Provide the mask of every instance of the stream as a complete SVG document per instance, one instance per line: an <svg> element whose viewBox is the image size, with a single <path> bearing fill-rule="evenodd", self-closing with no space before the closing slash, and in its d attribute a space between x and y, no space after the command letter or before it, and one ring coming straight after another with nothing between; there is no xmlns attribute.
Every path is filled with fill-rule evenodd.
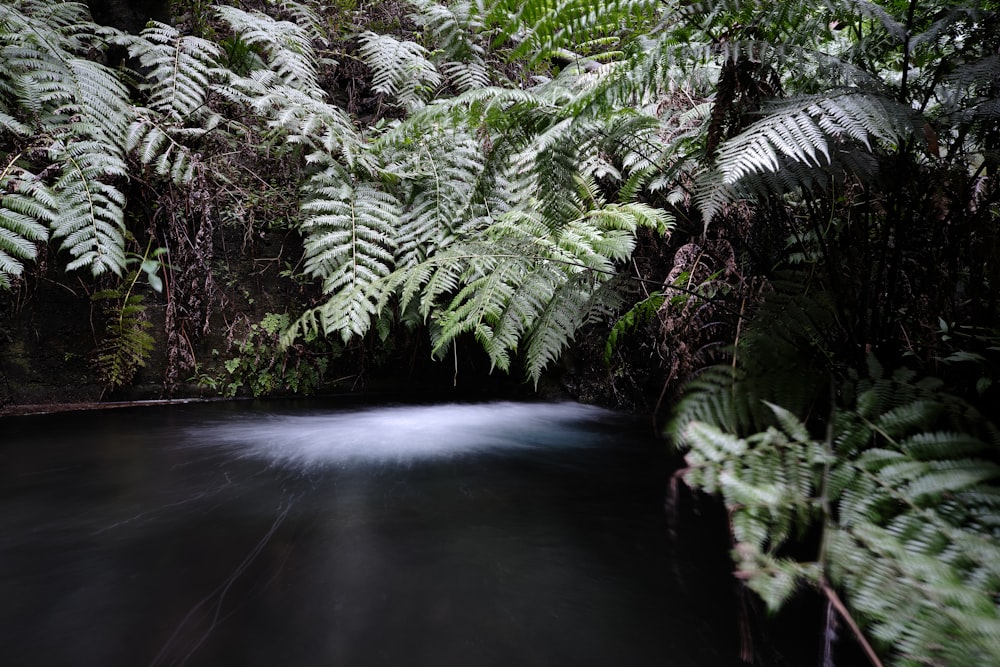
<svg viewBox="0 0 1000 667"><path fill-rule="evenodd" d="M736 663L736 621L723 553L706 553L707 539L678 540L663 504L670 475L661 444L644 435L648 428L620 414L572 403L512 403L356 406L281 402L192 404L0 418L0 665L42 666L505 667L721 667Z"/></svg>

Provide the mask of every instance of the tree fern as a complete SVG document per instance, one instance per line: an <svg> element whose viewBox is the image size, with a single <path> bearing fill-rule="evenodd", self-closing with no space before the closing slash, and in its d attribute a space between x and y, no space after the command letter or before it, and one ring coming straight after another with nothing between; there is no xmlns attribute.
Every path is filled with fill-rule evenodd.
<svg viewBox="0 0 1000 667"><path fill-rule="evenodd" d="M319 12L321 5L309 2L299 2L295 0L281 0L277 4L282 15L286 16L290 21L304 30L306 35L314 42L325 46L327 42L326 30L323 24L323 18ZM331 62L328 64L336 64Z"/></svg>
<svg viewBox="0 0 1000 667"><path fill-rule="evenodd" d="M601 276L593 272L580 272L561 282L556 288L552 296L534 316L524 350L525 372L536 384L546 369L554 363L558 362L563 352L570 347L579 331L587 324L608 320L610 314L621 310L624 305L627 293L618 281Z"/></svg>

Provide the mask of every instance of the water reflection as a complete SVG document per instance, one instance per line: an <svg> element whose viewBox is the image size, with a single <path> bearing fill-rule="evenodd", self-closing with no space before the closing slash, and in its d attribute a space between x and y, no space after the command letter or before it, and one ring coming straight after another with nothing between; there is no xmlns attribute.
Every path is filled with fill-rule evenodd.
<svg viewBox="0 0 1000 667"><path fill-rule="evenodd" d="M5 440L0 445L0 642L3 665L335 665L339 666L726 665L731 620L723 607L715 618L698 614L700 589L676 578L678 561L689 557L668 542L662 509L663 473L655 451L612 413L577 405L499 403L353 410L263 410L258 406L191 406L1 420Z"/></svg>

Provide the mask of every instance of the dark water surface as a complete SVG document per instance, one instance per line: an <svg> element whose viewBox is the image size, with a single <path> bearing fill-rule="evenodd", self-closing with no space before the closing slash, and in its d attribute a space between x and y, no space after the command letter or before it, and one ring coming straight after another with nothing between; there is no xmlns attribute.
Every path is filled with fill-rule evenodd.
<svg viewBox="0 0 1000 667"><path fill-rule="evenodd" d="M535 666L710 667L733 664L733 613L692 547L671 541L663 505L667 473L659 449L618 415L576 404L489 404L350 408L272 404L205 404L0 418L0 665L135 666Z"/></svg>

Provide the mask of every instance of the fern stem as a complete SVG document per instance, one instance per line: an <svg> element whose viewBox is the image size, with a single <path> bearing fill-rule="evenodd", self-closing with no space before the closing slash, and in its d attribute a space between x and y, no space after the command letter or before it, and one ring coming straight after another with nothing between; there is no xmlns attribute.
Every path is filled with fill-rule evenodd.
<svg viewBox="0 0 1000 667"><path fill-rule="evenodd" d="M0 181L1 181L10 175L11 171L17 162L24 155L24 151L20 151L15 155L11 154L5 157L7 163L6 164L0 176Z"/></svg>
<svg viewBox="0 0 1000 667"><path fill-rule="evenodd" d="M63 150L65 151L67 159L76 172L80 174L80 180L87 185L84 189L90 213L88 217L90 224L94 229L93 237L95 241L100 238L97 226L97 208L92 190L84 169L68 150L68 146L63 145ZM103 258L104 252L99 242L95 242L96 255Z"/></svg>
<svg viewBox="0 0 1000 667"><path fill-rule="evenodd" d="M824 580L821 583L821 588L828 600L847 624L855 638L866 654L870 662L873 667L884 667L884 665L854 619L850 612L829 583Z"/></svg>
<svg viewBox="0 0 1000 667"><path fill-rule="evenodd" d="M913 28L914 17L917 3L917 0L910 0L908 8L903 46L904 50L901 68L901 77L899 99L900 103L906 103L908 94L908 78L911 55L911 39Z"/></svg>

